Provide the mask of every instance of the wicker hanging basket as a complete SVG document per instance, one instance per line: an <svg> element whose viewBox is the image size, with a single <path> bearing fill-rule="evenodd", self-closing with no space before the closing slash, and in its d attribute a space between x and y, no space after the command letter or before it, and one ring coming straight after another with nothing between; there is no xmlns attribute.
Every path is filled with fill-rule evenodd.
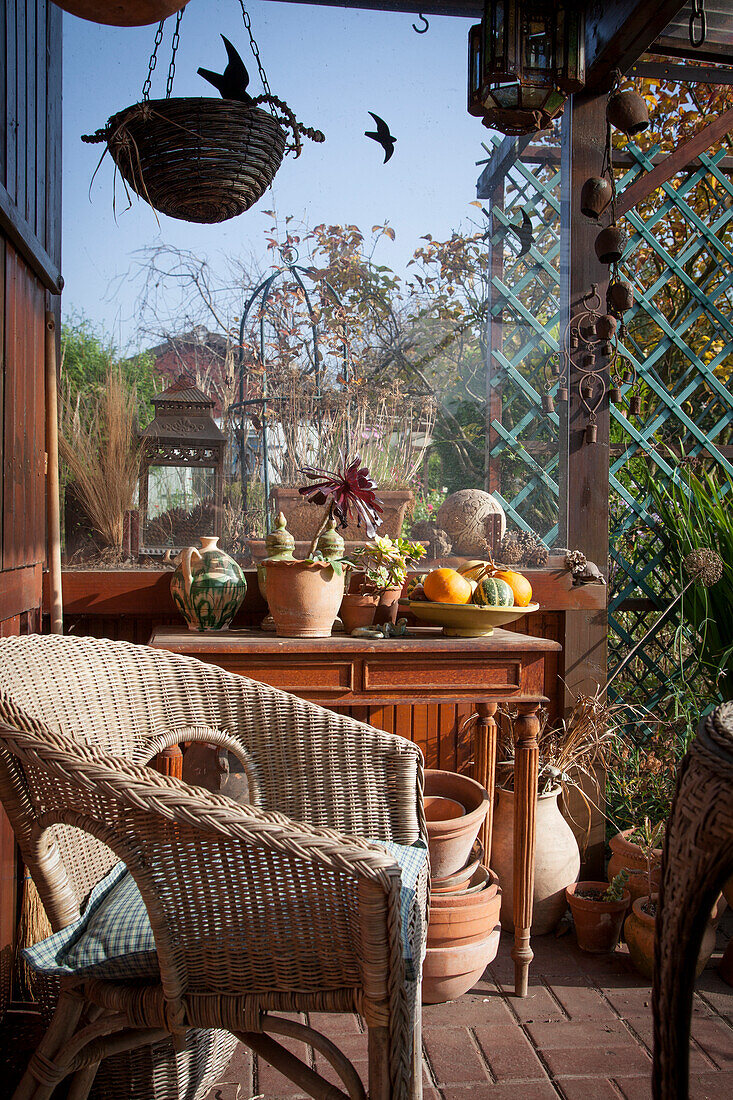
<svg viewBox="0 0 733 1100"><path fill-rule="evenodd" d="M108 150L127 185L159 212L184 221L202 223L222 222L243 213L258 201L272 181L282 161L286 149L287 133L281 121L260 108L235 101L206 98L169 98L138 103L112 116L104 129L84 141L106 141Z"/></svg>
<svg viewBox="0 0 733 1100"><path fill-rule="evenodd" d="M184 6L187 0L53 0L60 8L80 18L107 25L122 26L139 26L152 24L166 18Z"/></svg>

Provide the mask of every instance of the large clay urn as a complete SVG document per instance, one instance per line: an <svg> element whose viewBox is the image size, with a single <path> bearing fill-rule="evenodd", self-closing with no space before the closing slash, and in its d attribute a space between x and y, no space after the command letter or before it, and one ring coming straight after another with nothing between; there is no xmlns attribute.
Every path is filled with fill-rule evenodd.
<svg viewBox="0 0 733 1100"><path fill-rule="evenodd" d="M536 849L533 910L531 928L532 936L553 932L567 907L565 888L577 880L580 869L580 855L577 841L570 826L558 807L559 787L537 798L536 821ZM514 804L514 792L498 788L494 815L491 860L492 869L498 874L502 892L501 924L504 930L513 932Z"/></svg>
<svg viewBox="0 0 733 1100"><path fill-rule="evenodd" d="M160 22L186 5L189 0L54 0L58 7L69 13L86 20L108 25L121 26L142 26Z"/></svg>
<svg viewBox="0 0 733 1100"><path fill-rule="evenodd" d="M177 561L177 566L172 576L170 586L173 599L191 631L209 631L226 629L243 602L247 587L243 571L235 560L217 546L218 537L210 536L200 538L200 549L191 546L183 550Z"/></svg>

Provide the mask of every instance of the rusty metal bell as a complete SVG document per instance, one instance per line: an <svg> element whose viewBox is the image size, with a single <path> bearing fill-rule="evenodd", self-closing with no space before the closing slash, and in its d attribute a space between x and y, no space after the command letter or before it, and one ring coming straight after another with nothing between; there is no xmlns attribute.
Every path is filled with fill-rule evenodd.
<svg viewBox="0 0 733 1100"><path fill-rule="evenodd" d="M555 412L555 403L552 394L548 393L543 393L541 401L543 413L549 414Z"/></svg>
<svg viewBox="0 0 733 1100"><path fill-rule="evenodd" d="M595 251L598 259L601 263L609 265L616 263L621 259L628 243L628 236L620 226L612 225L601 231L595 242Z"/></svg>
<svg viewBox="0 0 733 1100"><path fill-rule="evenodd" d="M634 305L634 291L632 286L627 280L619 280L610 284L607 293L607 301L609 308L613 310L615 314L620 315L624 313ZM621 332L622 339L625 333Z"/></svg>
<svg viewBox="0 0 733 1100"><path fill-rule="evenodd" d="M581 213L593 221L597 222L612 200L612 189L610 181L605 177L591 177L585 181L581 190L580 205Z"/></svg>
<svg viewBox="0 0 733 1100"><path fill-rule="evenodd" d="M561 402L567 402L569 395L567 385L562 384L557 387L556 394L557 400Z"/></svg>
<svg viewBox="0 0 733 1100"><path fill-rule="evenodd" d="M600 354L604 356L610 356L612 352L613 348L611 343L605 340L600 346Z"/></svg>
<svg viewBox="0 0 733 1100"><path fill-rule="evenodd" d="M622 393L620 387L617 385L612 385L609 391L609 399L611 403L616 404L620 404L622 399Z"/></svg>
<svg viewBox="0 0 733 1100"><path fill-rule="evenodd" d="M629 415L636 416L640 415L642 411L642 403L641 396L637 394L632 394L629 400L629 405L628 407Z"/></svg>
<svg viewBox="0 0 733 1100"><path fill-rule="evenodd" d="M611 340L616 333L618 326L618 322L616 318L608 313L599 317L596 323L596 331L599 338L605 341Z"/></svg>
<svg viewBox="0 0 733 1100"><path fill-rule="evenodd" d="M597 423L589 423L586 428L585 433L585 439L588 444L595 444L597 441Z"/></svg>
<svg viewBox="0 0 733 1100"><path fill-rule="evenodd" d="M616 92L610 97L607 106L607 118L612 125L630 137L636 136L648 128L649 124L649 116L647 104L641 95L632 89Z"/></svg>

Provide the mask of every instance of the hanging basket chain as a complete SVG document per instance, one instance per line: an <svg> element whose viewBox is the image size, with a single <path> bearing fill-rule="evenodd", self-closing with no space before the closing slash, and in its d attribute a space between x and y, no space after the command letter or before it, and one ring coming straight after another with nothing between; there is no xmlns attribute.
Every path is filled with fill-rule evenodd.
<svg viewBox="0 0 733 1100"><path fill-rule="evenodd" d="M265 99L261 100L268 102L272 113L275 113L271 100L273 99L272 93L267 76L264 69L260 54L259 48L253 34L250 17L247 11L243 0L239 0L243 18L244 25L247 31L249 38L250 47L258 68L260 78L263 86Z"/></svg>
<svg viewBox="0 0 733 1100"><path fill-rule="evenodd" d="M172 51L167 80L166 85L166 100L171 97L172 90L175 73L175 66L176 56L180 41L180 26L185 8L181 8L177 14L175 27L172 42Z"/></svg>
<svg viewBox="0 0 733 1100"><path fill-rule="evenodd" d="M156 32L153 51L149 60L149 70L142 89L142 100L145 101L149 100L153 72L157 64L157 53L163 37L164 20L161 20Z"/></svg>
<svg viewBox="0 0 733 1100"><path fill-rule="evenodd" d="M707 31L706 13L705 11L704 0L692 0L692 12L689 19L689 37L691 45L695 48L699 48L705 43ZM699 28L695 27L699 22Z"/></svg>

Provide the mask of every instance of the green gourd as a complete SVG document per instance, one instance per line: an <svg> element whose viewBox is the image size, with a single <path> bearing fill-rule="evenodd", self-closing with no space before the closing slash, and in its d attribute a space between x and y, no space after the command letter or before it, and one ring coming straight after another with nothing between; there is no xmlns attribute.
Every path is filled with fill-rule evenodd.
<svg viewBox="0 0 733 1100"><path fill-rule="evenodd" d="M507 582L499 578L489 576L482 579L478 584L473 595L473 603L477 605L496 607L510 607L514 605L514 597L513 590Z"/></svg>

